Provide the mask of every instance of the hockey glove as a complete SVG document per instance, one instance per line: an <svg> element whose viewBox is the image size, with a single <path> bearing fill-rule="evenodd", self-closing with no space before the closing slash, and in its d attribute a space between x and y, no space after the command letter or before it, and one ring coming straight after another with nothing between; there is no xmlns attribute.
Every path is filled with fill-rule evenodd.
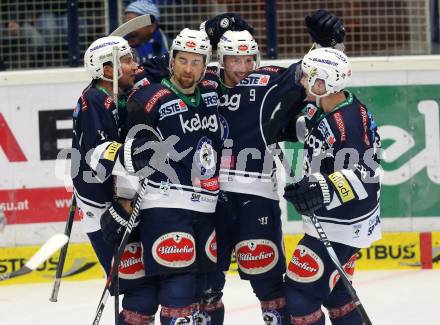
<svg viewBox="0 0 440 325"><path fill-rule="evenodd" d="M122 202L126 203L131 201L124 200L119 201L115 201L104 213L101 217L100 221L101 229L103 235L103 239L111 246L119 245L121 241L126 227L130 218L131 208ZM137 223L134 224L137 226Z"/></svg>
<svg viewBox="0 0 440 325"><path fill-rule="evenodd" d="M330 202L330 194L327 182L325 178L322 174L316 173L318 174L313 174L308 177L304 177L301 181L289 185L285 187L284 198L294 205L295 209L302 215L312 215L314 212Z"/></svg>
<svg viewBox="0 0 440 325"><path fill-rule="evenodd" d="M236 31L241 31L246 30L253 34L254 30L240 15L233 13L225 13L216 16L213 18L205 22L204 28L210 40L213 49L216 49L219 41L221 37L227 30Z"/></svg>
<svg viewBox="0 0 440 325"><path fill-rule="evenodd" d="M130 139L125 142L119 156L120 160L122 164L130 174L135 174L136 176L140 176L144 178L150 176L154 171L149 167L150 160L156 150L155 145L157 141L149 141L144 138L139 138L135 139Z"/></svg>
<svg viewBox="0 0 440 325"><path fill-rule="evenodd" d="M332 13L325 10L317 10L310 16L305 16L305 23L306 27L314 42L318 44L322 47L334 47L336 44L344 42L345 34L345 29L340 19Z"/></svg>

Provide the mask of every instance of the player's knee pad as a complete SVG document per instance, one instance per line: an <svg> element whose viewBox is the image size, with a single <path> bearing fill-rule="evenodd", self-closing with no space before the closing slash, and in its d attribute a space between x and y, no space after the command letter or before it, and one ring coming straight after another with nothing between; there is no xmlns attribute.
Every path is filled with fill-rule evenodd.
<svg viewBox="0 0 440 325"><path fill-rule="evenodd" d="M286 287L286 299L288 312L290 316L290 320L291 324L302 324L300 325L313 324L320 325L325 323L325 319L322 312L321 307L321 302L319 298L312 297L305 292L294 287Z"/></svg>
<svg viewBox="0 0 440 325"><path fill-rule="evenodd" d="M119 317L119 324L122 325L154 325L154 321L155 317L153 313L153 315L147 315L143 314L133 311L125 309L123 309L120 314Z"/></svg>
<svg viewBox="0 0 440 325"><path fill-rule="evenodd" d="M277 299L285 296L285 287L282 275L269 278L261 279L255 279L249 280L255 294L260 301L267 301Z"/></svg>
<svg viewBox="0 0 440 325"><path fill-rule="evenodd" d="M289 324L284 289L284 284L282 276L275 277L264 279L254 279L250 281L252 287L254 292L260 301L263 319L266 324L270 325Z"/></svg>
<svg viewBox="0 0 440 325"><path fill-rule="evenodd" d="M202 304L209 304L214 303L221 300L223 293L222 291L224 287L225 283L225 274L221 271L212 272L203 274L198 274L197 278L198 286L198 290L197 295L200 296L199 302Z"/></svg>
<svg viewBox="0 0 440 325"><path fill-rule="evenodd" d="M176 307L162 306L161 308L160 315L161 325L175 325L179 324L184 325L194 325L193 316L195 309L195 305L191 305L184 307Z"/></svg>
<svg viewBox="0 0 440 325"><path fill-rule="evenodd" d="M176 274L171 274L159 276L160 280L160 288L158 296L160 306L164 306L183 307L189 306L196 302L196 277L195 273L189 272L188 273Z"/></svg>
<svg viewBox="0 0 440 325"><path fill-rule="evenodd" d="M133 317L133 313L136 313L140 315L155 315L158 308L159 304L157 297L157 291L155 281L156 280L152 278L142 284L130 289L125 291L122 301L122 306L124 310L127 310L126 314L127 313Z"/></svg>
<svg viewBox="0 0 440 325"><path fill-rule="evenodd" d="M351 301L339 307L328 308L329 315L332 325L360 325L364 324L363 320L359 312L357 311L355 303Z"/></svg>
<svg viewBox="0 0 440 325"><path fill-rule="evenodd" d="M223 324L224 318L224 306L222 300L224 284L225 284L225 274L221 271L217 271L213 272L205 273L197 275L198 287L197 299L198 307L194 315L194 323L198 325L219 325Z"/></svg>

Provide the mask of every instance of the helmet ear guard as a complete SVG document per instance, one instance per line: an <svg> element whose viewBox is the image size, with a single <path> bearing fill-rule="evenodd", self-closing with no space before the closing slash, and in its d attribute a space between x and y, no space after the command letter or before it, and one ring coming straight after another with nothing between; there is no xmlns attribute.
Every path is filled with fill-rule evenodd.
<svg viewBox="0 0 440 325"><path fill-rule="evenodd" d="M351 65L347 56L342 52L338 50L330 48L319 48L312 50L304 56L301 65L302 73L308 76L308 91L314 96L318 98L323 97L342 91L350 81L352 73ZM311 90L317 79L323 80L325 84L326 94L318 95Z"/></svg>
<svg viewBox="0 0 440 325"><path fill-rule="evenodd" d="M255 57L255 65L254 69L258 68L260 63L260 53L258 47L258 45L249 31L245 30L241 31L235 31L227 30L222 36L217 46L217 51L218 59L220 66L224 66L224 56L229 55L237 56L254 55Z"/></svg>
<svg viewBox="0 0 440 325"><path fill-rule="evenodd" d="M126 55L132 55L132 50L128 43L124 38L117 36L108 36L106 37L102 37L95 41L89 46L84 55L84 67L91 77L93 79L101 79L109 81L113 80L104 77L104 67L105 63L111 62L113 65L116 64L118 68L118 79L123 75L120 67L121 63L120 58ZM114 46L118 48L117 62L113 62L113 50Z"/></svg>

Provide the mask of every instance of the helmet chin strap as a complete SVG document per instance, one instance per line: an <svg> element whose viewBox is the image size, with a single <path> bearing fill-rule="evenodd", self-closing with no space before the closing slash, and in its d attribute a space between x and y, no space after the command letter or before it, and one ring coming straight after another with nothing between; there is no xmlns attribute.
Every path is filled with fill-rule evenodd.
<svg viewBox="0 0 440 325"><path fill-rule="evenodd" d="M312 86L309 82L308 89L309 93L315 97L315 102L317 106L321 108L320 103L321 98L326 97L332 93L329 91L325 91L327 92L321 95L317 95L317 94L313 92L312 87Z"/></svg>
<svg viewBox="0 0 440 325"><path fill-rule="evenodd" d="M122 76L122 70L120 66L118 69L118 81ZM106 81L113 82L113 78L109 78L102 76L101 79Z"/></svg>

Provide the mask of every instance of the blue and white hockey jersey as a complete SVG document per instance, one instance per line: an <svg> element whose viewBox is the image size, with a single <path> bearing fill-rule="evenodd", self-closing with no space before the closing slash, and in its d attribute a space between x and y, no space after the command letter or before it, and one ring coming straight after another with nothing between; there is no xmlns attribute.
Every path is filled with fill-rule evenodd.
<svg viewBox="0 0 440 325"><path fill-rule="evenodd" d="M380 141L375 121L365 106L351 92L346 92L347 99L338 105L330 113L325 113L311 102L307 105L304 112L306 128L304 147L304 166L305 174L320 173L326 176L330 186L334 189L330 203L315 212L327 235L329 240L357 247L369 247L373 241L380 239L381 235L380 214L380 163L379 159ZM310 235L318 238L315 228L307 216L303 216L305 232Z"/></svg>
<svg viewBox="0 0 440 325"><path fill-rule="evenodd" d="M276 124L275 130L281 129L284 121L286 123L301 111L305 94L303 89L296 81L297 79L295 75L298 64L293 64L288 69L274 66L268 66L257 69L251 73L233 88L223 87L223 94L219 102L219 115L224 143L220 172L220 185L222 190L233 192L251 194L271 199L278 200L276 170L273 154L267 147L280 139L276 139L276 132L272 132L273 127L268 127L272 122ZM206 73L206 78L219 82L218 76L222 72L212 69ZM276 114L281 114L281 102L290 102L292 106L282 105L285 109L282 118Z"/></svg>
<svg viewBox="0 0 440 325"><path fill-rule="evenodd" d="M131 94L127 103L128 111L135 112L135 118L129 118L132 124L145 124L154 128L163 139L162 144L169 143L168 155L151 156L150 166L157 171L148 177L147 195L142 202L141 208L145 209L158 207L187 209L207 213L214 212L219 188L218 182L219 166L218 158L221 150L220 128L217 109L219 84L203 79L196 88L195 94L190 97L179 92L168 79L164 79L161 83L139 88Z"/></svg>

